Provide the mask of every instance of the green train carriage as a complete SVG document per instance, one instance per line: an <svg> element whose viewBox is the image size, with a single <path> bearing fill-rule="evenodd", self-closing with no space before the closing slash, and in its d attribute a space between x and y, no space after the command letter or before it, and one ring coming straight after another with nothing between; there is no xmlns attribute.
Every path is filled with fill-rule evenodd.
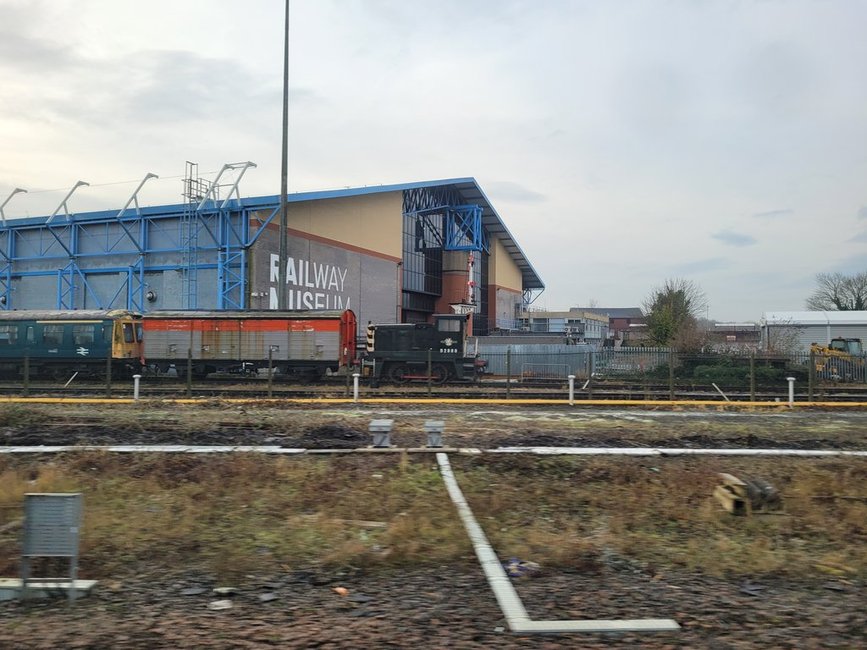
<svg viewBox="0 0 867 650"><path fill-rule="evenodd" d="M76 372L87 374L104 374L110 356L113 373L119 376L133 374L141 369L142 349L141 315L124 310L0 310L0 374L7 376L22 376L24 369L24 358L28 359L31 376L60 377Z"/></svg>

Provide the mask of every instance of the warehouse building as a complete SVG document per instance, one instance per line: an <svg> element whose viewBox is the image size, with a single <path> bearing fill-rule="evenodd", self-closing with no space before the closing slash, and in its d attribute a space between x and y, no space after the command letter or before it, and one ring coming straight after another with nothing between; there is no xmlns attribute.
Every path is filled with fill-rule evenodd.
<svg viewBox="0 0 867 650"><path fill-rule="evenodd" d="M867 311L778 311L764 313L760 322L762 349L766 351L791 352L808 352L814 342L826 347L835 338L855 338L867 343Z"/></svg>
<svg viewBox="0 0 867 650"><path fill-rule="evenodd" d="M281 275L279 196L241 198L237 187L207 183L188 170L184 183L185 203L138 208L137 192L121 210L69 214L65 201L53 215L5 221L0 228L0 309L127 309L143 312L159 309L276 309L279 303L280 280L285 278L286 309L353 309L360 323L423 322L433 313L472 312L475 333L514 328L520 312L545 286L474 178L466 178L293 194L288 197L286 273Z"/></svg>

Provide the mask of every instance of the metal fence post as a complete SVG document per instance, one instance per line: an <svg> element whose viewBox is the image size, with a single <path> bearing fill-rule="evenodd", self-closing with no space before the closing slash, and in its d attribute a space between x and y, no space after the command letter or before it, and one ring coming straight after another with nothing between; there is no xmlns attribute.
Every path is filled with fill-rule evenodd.
<svg viewBox="0 0 867 650"><path fill-rule="evenodd" d="M29 355L25 355L23 362L23 396L29 396L30 378L30 360Z"/></svg>
<svg viewBox="0 0 867 650"><path fill-rule="evenodd" d="M809 356L808 379L808 401L814 401L814 395L816 374L815 351L811 350Z"/></svg>
<svg viewBox="0 0 867 650"><path fill-rule="evenodd" d="M269 345L268 364L267 393L268 398L272 398L273 394L273 347Z"/></svg>
<svg viewBox="0 0 867 650"><path fill-rule="evenodd" d="M112 392L112 359L110 351L106 359L106 381L105 392L106 398L111 398Z"/></svg>
<svg viewBox="0 0 867 650"><path fill-rule="evenodd" d="M587 381L586 385L587 389L587 399L591 401L593 394L593 381L594 351L588 351L587 358Z"/></svg>
<svg viewBox="0 0 867 650"><path fill-rule="evenodd" d="M642 376L643 397L644 401L650 401L650 394L648 380L647 372L646 368L642 368L641 372Z"/></svg>
<svg viewBox="0 0 867 650"><path fill-rule="evenodd" d="M192 349L188 347L187 362L186 392L187 397L192 397Z"/></svg>
<svg viewBox="0 0 867 650"><path fill-rule="evenodd" d="M675 398L674 385L674 371L675 353L674 348L669 348L669 400L673 402Z"/></svg>
<svg viewBox="0 0 867 650"><path fill-rule="evenodd" d="M510 398L511 372L511 346L507 346L506 355L506 399Z"/></svg>
<svg viewBox="0 0 867 650"><path fill-rule="evenodd" d="M359 383L360 373L356 372L352 374L353 380L353 401L357 404L359 397Z"/></svg>
<svg viewBox="0 0 867 650"><path fill-rule="evenodd" d="M429 348L427 352L427 394L430 398L432 394L432 349Z"/></svg>
<svg viewBox="0 0 867 650"><path fill-rule="evenodd" d="M750 401L755 403L756 399L756 385L755 362L755 353L753 350L750 355Z"/></svg>
<svg viewBox="0 0 867 650"><path fill-rule="evenodd" d="M574 389L575 375L569 373L568 378L569 402L570 406L574 405Z"/></svg>
<svg viewBox="0 0 867 650"><path fill-rule="evenodd" d="M134 400L137 401L139 400L140 392L140 380L142 376L138 374L133 375L134 383Z"/></svg>
<svg viewBox="0 0 867 650"><path fill-rule="evenodd" d="M791 376L786 378L788 382L788 400L790 408L793 407L794 401L794 386L796 378Z"/></svg>

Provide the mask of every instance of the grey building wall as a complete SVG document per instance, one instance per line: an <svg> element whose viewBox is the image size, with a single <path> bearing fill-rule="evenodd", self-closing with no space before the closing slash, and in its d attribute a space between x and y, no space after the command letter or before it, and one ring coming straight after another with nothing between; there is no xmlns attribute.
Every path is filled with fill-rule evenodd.
<svg viewBox="0 0 867 650"><path fill-rule="evenodd" d="M794 340L796 349L791 352L809 352L812 343L817 343L821 345L827 345L832 338L840 337L847 338L859 338L863 343L867 343L867 323L860 325L853 324L849 325L838 325L833 324L787 325L765 324L762 328L762 348L766 350L774 346L774 342L780 340Z"/></svg>
<svg viewBox="0 0 867 650"><path fill-rule="evenodd" d="M393 323L398 321L399 279L400 269L396 261L322 242L291 235L288 239L287 290L287 309L351 309L355 312L360 329L364 329L368 321L376 323ZM279 265L279 233L275 230L269 229L264 231L253 247L249 259L250 307L254 309L276 309Z"/></svg>
<svg viewBox="0 0 867 650"><path fill-rule="evenodd" d="M495 323L495 327L503 329L517 329L519 326L517 321L523 302L523 298L521 293L497 287L495 295L496 297L495 312L496 316Z"/></svg>
<svg viewBox="0 0 867 650"><path fill-rule="evenodd" d="M780 348L784 351L808 352L812 343L826 345L834 338L859 338L863 343L867 341L867 311L774 311L764 313L761 322L761 345L764 350Z"/></svg>

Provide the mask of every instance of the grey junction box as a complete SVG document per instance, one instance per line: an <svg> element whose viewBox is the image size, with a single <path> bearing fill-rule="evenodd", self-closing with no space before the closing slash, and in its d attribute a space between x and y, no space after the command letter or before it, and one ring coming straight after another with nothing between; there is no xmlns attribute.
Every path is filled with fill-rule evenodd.
<svg viewBox="0 0 867 650"><path fill-rule="evenodd" d="M390 435L393 425L393 419L379 419L370 421L369 430L373 438L373 447L378 448L387 447L391 447Z"/></svg>
<svg viewBox="0 0 867 650"><path fill-rule="evenodd" d="M445 426L445 422L442 420L427 420L424 425L424 429L427 434L427 447L433 447L437 448L443 446L442 436Z"/></svg>
<svg viewBox="0 0 867 650"><path fill-rule="evenodd" d="M32 493L25 495L25 518L24 522L21 566L22 588L22 597L26 598L31 569L30 563L32 558L39 557L69 558L69 595L70 603L75 597L75 582L77 573L81 514L83 507L83 496L79 493Z"/></svg>

